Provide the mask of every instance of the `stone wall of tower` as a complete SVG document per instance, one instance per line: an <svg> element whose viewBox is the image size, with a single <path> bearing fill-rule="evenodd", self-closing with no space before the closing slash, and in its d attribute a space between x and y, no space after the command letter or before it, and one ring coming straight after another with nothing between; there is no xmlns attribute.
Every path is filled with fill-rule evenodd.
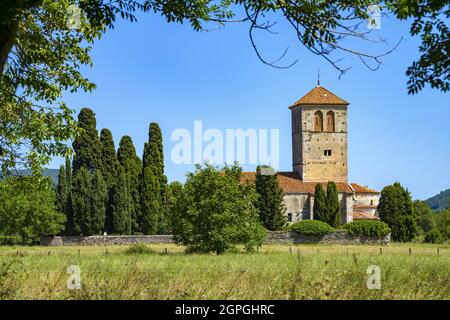
<svg viewBox="0 0 450 320"><path fill-rule="evenodd" d="M293 165L294 169L304 181L324 181L347 182L347 107L338 105L324 106L304 106L304 105L292 109L293 157ZM319 110L323 113L324 128L325 130L326 115L328 111L333 111L335 116L335 132L318 132L314 131L314 113ZM331 157L324 154L325 150L331 150ZM300 125L301 131L297 130Z"/></svg>

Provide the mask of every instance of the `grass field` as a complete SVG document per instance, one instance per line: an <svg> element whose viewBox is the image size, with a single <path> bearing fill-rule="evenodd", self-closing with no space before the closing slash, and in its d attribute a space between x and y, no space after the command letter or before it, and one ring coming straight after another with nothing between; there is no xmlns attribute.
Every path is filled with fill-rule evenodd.
<svg viewBox="0 0 450 320"><path fill-rule="evenodd" d="M185 254L182 248L172 245L150 245L157 253L151 254L128 254L126 246L102 247L0 247L0 299L7 299L450 299L450 245L391 244L381 247L358 245L351 246L311 245L288 246L282 245L265 246L254 254L196 255ZM381 290L368 290L366 269L370 264L381 267ZM67 267L74 264L80 268L81 290L68 290L67 285L68 275Z"/></svg>

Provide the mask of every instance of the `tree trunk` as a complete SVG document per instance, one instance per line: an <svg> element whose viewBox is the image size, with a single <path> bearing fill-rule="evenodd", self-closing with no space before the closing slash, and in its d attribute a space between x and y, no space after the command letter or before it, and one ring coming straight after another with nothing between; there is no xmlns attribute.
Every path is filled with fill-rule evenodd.
<svg viewBox="0 0 450 320"><path fill-rule="evenodd" d="M0 75L3 75L4 70L8 56L14 44L17 33L18 27L18 20L12 22L8 25L4 25L0 33Z"/></svg>
<svg viewBox="0 0 450 320"><path fill-rule="evenodd" d="M0 77L3 75L4 69L10 52L14 45L16 38L21 15L24 10L42 5L42 0L1 0L0 9L1 13L0 18L1 23L0 26Z"/></svg>

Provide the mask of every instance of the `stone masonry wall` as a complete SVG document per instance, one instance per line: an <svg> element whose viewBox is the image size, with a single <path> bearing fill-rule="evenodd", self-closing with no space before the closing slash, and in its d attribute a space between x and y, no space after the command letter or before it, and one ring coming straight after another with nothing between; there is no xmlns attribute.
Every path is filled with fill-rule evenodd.
<svg viewBox="0 0 450 320"><path fill-rule="evenodd" d="M127 245L139 243L149 244L156 243L173 243L171 235L135 235L130 236L91 236L87 237L77 236L68 236L44 237L40 244L44 246L78 246L101 245ZM334 244L387 244L390 240L390 235L383 238L369 237L353 237L349 235L344 231L337 231L329 233L321 237L304 236L295 232L285 231L277 231L273 232L269 232L264 244L294 244L311 243Z"/></svg>
<svg viewBox="0 0 450 320"><path fill-rule="evenodd" d="M80 236L64 236L46 237L42 238L40 244L46 246L68 246L101 245L127 245L139 243L149 244L154 243L172 243L173 241L171 235L132 235L128 236L90 236L86 237Z"/></svg>

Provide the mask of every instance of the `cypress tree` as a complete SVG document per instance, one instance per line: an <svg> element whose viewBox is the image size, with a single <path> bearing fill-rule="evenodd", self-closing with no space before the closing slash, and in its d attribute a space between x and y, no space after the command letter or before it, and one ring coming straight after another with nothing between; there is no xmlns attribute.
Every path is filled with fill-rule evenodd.
<svg viewBox="0 0 450 320"><path fill-rule="evenodd" d="M67 196L65 209L66 219L65 231L65 235L72 235L73 233L74 222L73 220L72 199L72 172L71 159L68 157L66 157L66 164L65 166L66 174Z"/></svg>
<svg viewBox="0 0 450 320"><path fill-rule="evenodd" d="M91 177L89 171L85 167L81 167L75 174L73 179L72 198L72 205L74 225L74 234L91 235L91 206L90 202L91 194Z"/></svg>
<svg viewBox="0 0 450 320"><path fill-rule="evenodd" d="M313 214L314 220L317 220L322 221L327 223L327 218L326 195L323 188L322 184L318 183L315 187L314 199Z"/></svg>
<svg viewBox="0 0 450 320"><path fill-rule="evenodd" d="M112 232L115 234L131 234L130 226L131 228L131 217L129 211L129 205L128 188L127 177L124 171L120 169L119 175L117 179L117 183L114 184L111 190L111 205L112 227Z"/></svg>
<svg viewBox="0 0 450 320"><path fill-rule="evenodd" d="M392 185L386 186L381 192L380 201L378 207L378 212L380 219L388 224L392 233L391 235L393 240L398 241L411 241L417 233L417 229L415 221L413 206L410 194L400 183L397 182Z"/></svg>
<svg viewBox="0 0 450 320"><path fill-rule="evenodd" d="M75 139L73 143L73 147L75 154L73 160L73 172L76 173L82 166L91 171L101 168L101 155L100 144L96 127L96 121L94 112L88 108L83 108L78 115L78 127L81 129L79 134Z"/></svg>
<svg viewBox="0 0 450 320"><path fill-rule="evenodd" d="M143 223L143 228L144 232L161 233L166 233L168 224L167 213L165 206L165 195L167 184L167 179L164 173L164 162L162 136L160 128L157 123L151 123L149 129L149 142L144 144L143 165L141 187L141 196Z"/></svg>
<svg viewBox="0 0 450 320"><path fill-rule="evenodd" d="M107 185L100 171L96 170L92 175L91 193L92 197L92 209L91 213L92 215L92 219L91 230L92 234L101 234L105 229L105 216L106 202L108 198L108 192Z"/></svg>
<svg viewBox="0 0 450 320"><path fill-rule="evenodd" d="M136 151L130 136L123 136L120 141L117 156L118 156L118 160L127 177L129 200L129 207L131 218L131 233L142 232L142 224L141 201L139 186L140 182L139 182L142 171L142 162L136 154Z"/></svg>
<svg viewBox="0 0 450 320"><path fill-rule="evenodd" d="M68 188L66 178L66 170L64 165L61 165L60 168L58 176L58 182L56 192L57 190L57 206L58 210L62 213L66 213L67 200L68 196Z"/></svg>
<svg viewBox="0 0 450 320"><path fill-rule="evenodd" d="M74 233L85 235L85 236L99 234L104 230L105 218L105 205L107 197L107 188L100 171L89 172L85 167L81 167L76 173L73 178L72 199L72 206L74 225Z"/></svg>
<svg viewBox="0 0 450 320"><path fill-rule="evenodd" d="M115 179L119 176L118 172L119 168L119 161L118 161L115 147L112 134L109 129L105 128L101 130L100 137L101 163L100 169L102 173L104 180L110 190L115 182Z"/></svg>
<svg viewBox="0 0 450 320"><path fill-rule="evenodd" d="M327 195L326 199L327 221L326 221L330 226L334 227L338 227L340 224L341 219L340 218L340 205L338 197L338 191L337 186L334 182L330 181L327 185Z"/></svg>
<svg viewBox="0 0 450 320"><path fill-rule="evenodd" d="M72 176L70 160L69 158L66 158L66 165L61 165L58 176L57 193L57 204L58 210L66 215L65 234L67 235L71 235L73 231L73 217L71 207L71 198L72 180Z"/></svg>
<svg viewBox="0 0 450 320"><path fill-rule="evenodd" d="M145 234L154 234L158 232L158 226L160 218L161 212L161 200L159 192L160 190L159 182L156 176L152 167L144 167L143 171L142 180L141 190L142 206L142 232Z"/></svg>
<svg viewBox="0 0 450 320"><path fill-rule="evenodd" d="M272 231L281 229L286 223L285 213L286 211L283 200L283 192L278 182L278 179L276 174L272 168L265 166L258 166L256 173L256 180L255 182L256 190L259 196L257 204L260 221L265 228Z"/></svg>
<svg viewBox="0 0 450 320"><path fill-rule="evenodd" d="M116 152L112 135L109 129L105 128L101 130L100 137L101 163L101 168L100 168L104 181L106 184L108 192L108 197L107 199L105 216L106 216L105 224L105 228L108 233L115 233L113 225L113 208L116 204L113 203L112 194L112 190L118 182L119 174L119 162L117 158Z"/></svg>

